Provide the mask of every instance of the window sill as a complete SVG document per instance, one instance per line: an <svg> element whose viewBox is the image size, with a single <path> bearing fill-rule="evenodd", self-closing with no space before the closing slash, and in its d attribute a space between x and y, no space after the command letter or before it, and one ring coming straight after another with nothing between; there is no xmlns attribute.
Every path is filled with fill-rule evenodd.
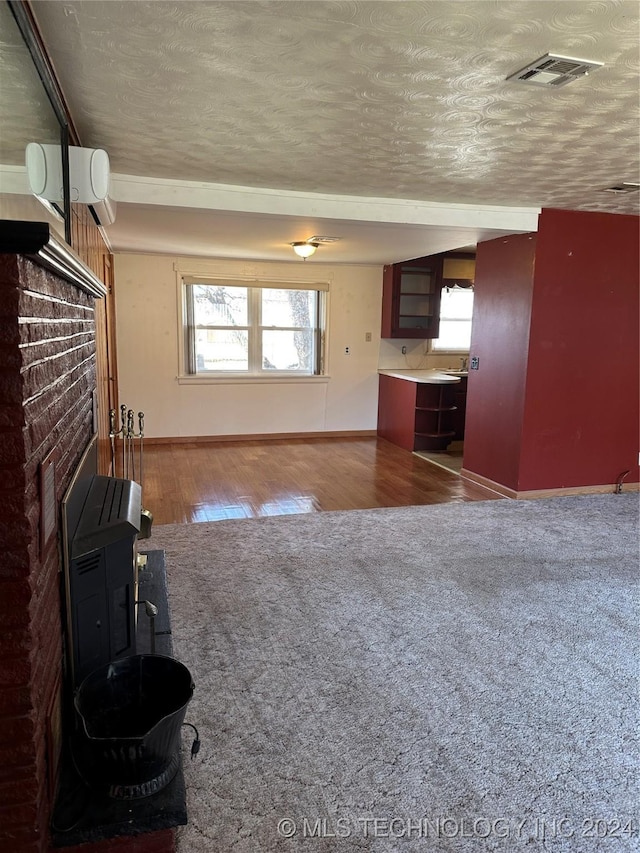
<svg viewBox="0 0 640 853"><path fill-rule="evenodd" d="M180 375L176 377L178 384L190 385L227 384L285 384L326 383L330 380L330 375L298 375L294 376L285 374L261 375L234 374L230 375L204 375Z"/></svg>

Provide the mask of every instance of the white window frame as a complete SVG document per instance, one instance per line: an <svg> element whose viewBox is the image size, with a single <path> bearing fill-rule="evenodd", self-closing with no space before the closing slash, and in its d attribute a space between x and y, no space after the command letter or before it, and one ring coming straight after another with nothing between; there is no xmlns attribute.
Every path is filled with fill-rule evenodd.
<svg viewBox="0 0 640 853"><path fill-rule="evenodd" d="M329 378L327 356L327 346L330 288L329 281L288 280L280 278L204 275L199 272L191 274L175 265L177 273L178 301L178 382L182 384L193 384L293 382L326 382ZM249 298L258 301L260 289L265 288L315 291L319 293L317 325L318 373L308 373L289 371L265 370L262 365L250 362L248 371L221 371L191 372L192 356L190 352L189 315L187 287L192 284L236 286L250 288ZM253 323L249 328L249 336L259 336L265 327Z"/></svg>
<svg viewBox="0 0 640 853"><path fill-rule="evenodd" d="M470 353L470 347L462 347L458 348L446 347L438 347L437 344L439 338L435 338L430 341L430 352L434 354L451 354ZM460 318L448 318L446 322L473 322L466 319ZM442 323L442 316L440 316L439 320L440 328ZM457 288L460 290L466 290L470 288ZM442 306L442 300L440 300L440 306ZM452 286L450 289L454 289Z"/></svg>

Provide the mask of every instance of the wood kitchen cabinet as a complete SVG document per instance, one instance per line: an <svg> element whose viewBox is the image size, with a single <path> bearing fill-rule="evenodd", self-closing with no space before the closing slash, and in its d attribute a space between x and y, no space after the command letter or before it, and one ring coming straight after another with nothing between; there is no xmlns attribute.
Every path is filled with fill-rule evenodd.
<svg viewBox="0 0 640 853"><path fill-rule="evenodd" d="M466 411L467 385L468 380L467 376L461 376L459 384L452 387L452 402L455 407L455 410L452 415L451 424L455 434L454 440L459 441L464 440Z"/></svg>
<svg viewBox="0 0 640 853"><path fill-rule="evenodd" d="M455 385L449 384L433 384L411 381L381 374L379 380L378 435L407 450L443 451L456 435L452 420L456 410L453 397Z"/></svg>
<svg viewBox="0 0 640 853"><path fill-rule="evenodd" d="M440 300L442 286L458 286L467 287L473 284L475 273L475 254L448 251L442 254L429 256L385 266L383 272L383 292L381 337L386 338L410 338L433 339L439 336Z"/></svg>
<svg viewBox="0 0 640 853"><path fill-rule="evenodd" d="M385 266L383 272L383 292L381 337L386 338L411 338L430 339L438 337L439 331L440 296L442 284L442 256L436 255Z"/></svg>

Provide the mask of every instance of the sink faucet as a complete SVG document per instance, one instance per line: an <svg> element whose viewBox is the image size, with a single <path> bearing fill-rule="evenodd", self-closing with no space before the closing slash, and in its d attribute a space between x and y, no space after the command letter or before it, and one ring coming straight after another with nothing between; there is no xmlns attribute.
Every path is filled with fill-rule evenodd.
<svg viewBox="0 0 640 853"><path fill-rule="evenodd" d="M467 370L468 366L468 357L461 357L461 369L463 370Z"/></svg>

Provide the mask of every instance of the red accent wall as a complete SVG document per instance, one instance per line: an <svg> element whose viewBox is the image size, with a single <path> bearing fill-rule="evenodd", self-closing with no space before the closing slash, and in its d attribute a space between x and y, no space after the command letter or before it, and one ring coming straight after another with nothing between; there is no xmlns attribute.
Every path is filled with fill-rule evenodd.
<svg viewBox="0 0 640 853"><path fill-rule="evenodd" d="M464 467L516 491L610 485L627 469L626 483L639 481L639 258L639 217L546 209L540 213L538 235L519 235L479 244L476 263L476 299L471 354L480 358L479 370L469 372Z"/></svg>
<svg viewBox="0 0 640 853"><path fill-rule="evenodd" d="M479 370L469 370L464 447L464 468L513 489L517 489L526 384L536 235L525 234L511 236L481 243L477 247L476 261L474 311L470 355L479 358Z"/></svg>
<svg viewBox="0 0 640 853"><path fill-rule="evenodd" d="M632 216L545 209L540 216L536 256L526 397L519 484L521 490L615 483L621 472L631 471L624 482L638 482L639 404L640 218Z"/></svg>

